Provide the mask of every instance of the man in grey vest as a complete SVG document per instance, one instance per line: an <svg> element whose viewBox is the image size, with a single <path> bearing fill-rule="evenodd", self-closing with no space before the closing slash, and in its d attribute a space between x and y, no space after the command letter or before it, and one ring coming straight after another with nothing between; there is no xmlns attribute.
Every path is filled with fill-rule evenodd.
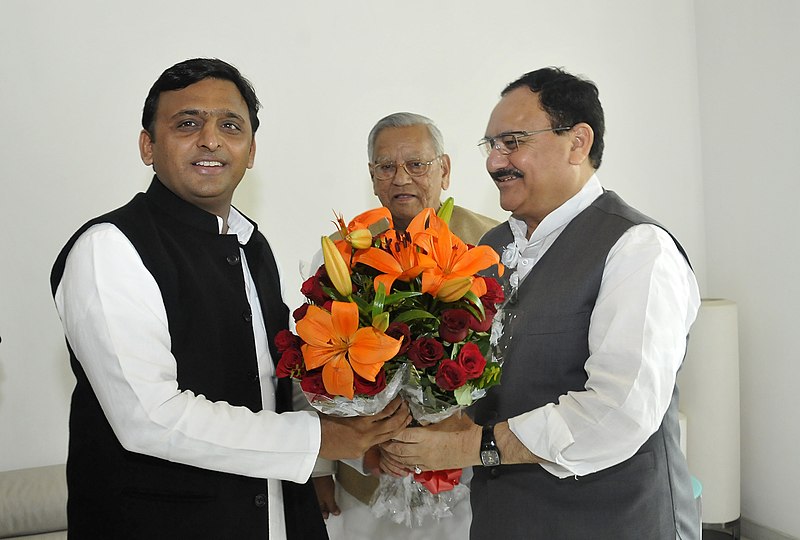
<svg viewBox="0 0 800 540"><path fill-rule="evenodd" d="M485 235L482 241L500 253L507 270L502 279L508 299L497 322L503 326L498 348L504 360L501 384L473 407L472 415L430 427L406 429L394 442L384 445L383 468L398 475L417 466L425 470L475 465L471 496L473 511L472 539L700 539L700 526L687 467L679 446L677 374L685 353L687 335L700 303L697 283L683 249L665 229L602 187L596 173L603 154L604 116L595 84L558 69L546 68L528 73L506 87L492 113L481 146L487 152L487 170L499 189L501 206L512 213L510 219Z"/></svg>
<svg viewBox="0 0 800 540"><path fill-rule="evenodd" d="M141 158L156 174L147 190L122 207L88 222L74 234L55 261L50 284L64 328L76 383L72 398L67 469L69 534L71 538L145 539L160 538L308 540L327 537L309 477L317 456L335 459L360 456L366 449L389 438L410 421L406 407L395 402L372 418L336 419L305 411L291 412L291 385L287 378L274 382L275 335L288 327L289 309L283 304L278 269L268 242L255 224L231 205L233 193L254 161L259 102L249 82L231 65L216 59L191 59L166 69L154 84L145 102L139 144Z"/></svg>

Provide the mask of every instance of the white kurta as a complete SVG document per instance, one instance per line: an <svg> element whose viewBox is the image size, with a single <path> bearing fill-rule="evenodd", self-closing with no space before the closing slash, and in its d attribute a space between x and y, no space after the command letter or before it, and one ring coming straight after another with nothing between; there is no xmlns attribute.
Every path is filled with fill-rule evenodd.
<svg viewBox="0 0 800 540"><path fill-rule="evenodd" d="M55 296L56 306L68 340L81 364L116 436L127 450L212 470L268 479L270 538L283 540L286 536L280 480L306 482L312 470L320 447L320 426L318 417L310 411L275 414L275 384L273 363L267 345L267 335L254 282L248 270L244 252L240 247L247 297L251 306L262 397L263 410L257 413L222 402L212 402L190 390L178 391L176 360L170 352L171 342L166 312L158 286L127 237L112 224L98 224L86 231L76 242L67 259L64 274ZM228 226L241 245L249 241L253 226L232 208Z"/></svg>
<svg viewBox="0 0 800 540"><path fill-rule="evenodd" d="M699 289L693 272L669 235L658 226L643 224L629 228L608 253L597 300L590 319L588 342L590 355L584 366L588 376L584 391L563 394L556 404L549 404L510 419L509 426L518 438L536 455L550 462L541 465L557 477L589 474L627 460L659 427L672 397L677 372L685 354L686 338L700 305ZM517 271L522 281L572 220L603 193L598 177L593 176L580 192L546 217L526 240L526 224L513 218L509 220L516 241L503 258L513 263L507 271Z"/></svg>

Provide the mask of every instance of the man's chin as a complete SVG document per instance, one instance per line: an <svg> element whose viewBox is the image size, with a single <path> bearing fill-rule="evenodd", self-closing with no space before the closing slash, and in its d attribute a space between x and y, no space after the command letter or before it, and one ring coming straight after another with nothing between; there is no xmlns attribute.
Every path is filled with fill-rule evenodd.
<svg viewBox="0 0 800 540"><path fill-rule="evenodd" d="M395 220L402 220L409 221L424 209L416 200L412 203L406 204L399 204L395 203L389 207L390 212Z"/></svg>

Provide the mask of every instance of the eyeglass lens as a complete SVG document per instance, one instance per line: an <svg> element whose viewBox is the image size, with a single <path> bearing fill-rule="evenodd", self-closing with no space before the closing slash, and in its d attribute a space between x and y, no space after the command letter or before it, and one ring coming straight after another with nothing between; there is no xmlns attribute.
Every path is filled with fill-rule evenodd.
<svg viewBox="0 0 800 540"><path fill-rule="evenodd" d="M409 176L416 177L426 174L434 160L428 161L411 160L399 163L394 162L376 163L373 167L373 173L375 177L381 180L386 180L394 178L397 172L397 167L401 166Z"/></svg>

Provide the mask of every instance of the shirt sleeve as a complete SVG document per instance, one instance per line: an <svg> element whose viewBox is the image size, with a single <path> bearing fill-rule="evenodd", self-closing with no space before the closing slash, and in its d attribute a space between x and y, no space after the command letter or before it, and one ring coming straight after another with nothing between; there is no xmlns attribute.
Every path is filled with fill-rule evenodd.
<svg viewBox="0 0 800 540"><path fill-rule="evenodd" d="M558 477L589 474L617 464L632 456L659 427L671 401L677 373L685 355L687 334L700 306L699 290L693 272L669 235L658 226L638 225L628 230L609 252L596 304L591 317L589 331L589 357L585 365L588 376L584 391L573 392L560 396L559 401L509 419L510 430L536 455L548 461L542 467Z"/></svg>
<svg viewBox="0 0 800 540"><path fill-rule="evenodd" d="M208 469L256 477L305 482L310 475L320 446L319 418L311 412L278 413L266 410L257 413L223 402L213 402L189 390L178 391L176 360L172 354L166 312L158 286L127 237L110 223L92 226L77 240L67 259L64 273L55 295L56 306L68 340L85 373L116 436L127 450Z"/></svg>

